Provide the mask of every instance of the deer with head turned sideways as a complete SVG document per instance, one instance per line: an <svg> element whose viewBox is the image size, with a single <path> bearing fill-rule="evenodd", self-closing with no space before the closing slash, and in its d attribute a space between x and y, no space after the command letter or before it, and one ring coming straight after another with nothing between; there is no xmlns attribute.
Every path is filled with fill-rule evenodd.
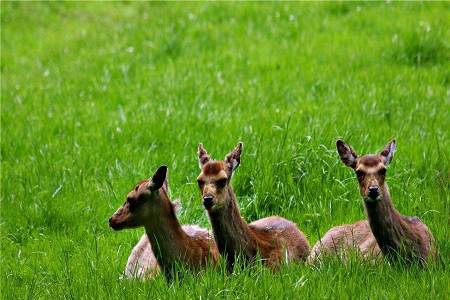
<svg viewBox="0 0 450 300"><path fill-rule="evenodd" d="M237 255L241 255L245 261L252 261L259 256L265 265L275 270L284 262L305 260L309 253L309 244L304 234L300 231L295 223L278 216L272 216L258 220L249 224L241 217L235 195L230 183L233 173L240 164L240 160L243 143L239 143L235 149L226 156L224 160L212 160L201 143L198 148L198 156L201 172L197 179L202 196L203 204L207 211L212 227L215 239L220 253L226 260L227 270L231 273Z"/></svg>
<svg viewBox="0 0 450 300"><path fill-rule="evenodd" d="M390 261L400 260L406 263L418 263L423 264L436 255L436 251L433 237L427 226L416 217L403 216L394 208L386 181L387 167L392 160L396 149L396 141L392 140L379 154L358 156L352 148L341 140L338 140L336 144L338 152L343 163L355 171L358 180L360 192L363 199L367 216L367 221L360 221L350 226L349 230L337 231L330 230L322 239L322 246L319 241L312 251L320 251L321 246L325 249L333 247L331 241L347 240L356 245L363 253L373 256L380 252ZM353 236L349 235L353 230Z"/></svg>
<svg viewBox="0 0 450 300"><path fill-rule="evenodd" d="M181 226L176 216L174 205L169 199L168 195L167 176L167 166L161 166L156 172L151 179L142 181L134 187L132 191L128 193L125 203L114 214L109 221L110 226L115 230L120 230L126 228L130 228L145 227L147 237L160 268L168 280L172 279L176 268L178 264L184 265L190 269L196 270L211 263L216 263L219 255L215 242L206 230L196 226L189 225ZM148 246L143 245L143 250Z"/></svg>

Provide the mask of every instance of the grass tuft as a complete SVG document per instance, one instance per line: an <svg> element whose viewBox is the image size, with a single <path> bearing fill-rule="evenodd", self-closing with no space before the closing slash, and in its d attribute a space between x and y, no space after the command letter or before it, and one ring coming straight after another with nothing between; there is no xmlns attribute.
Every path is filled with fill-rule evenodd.
<svg viewBox="0 0 450 300"><path fill-rule="evenodd" d="M438 26L432 26L426 22L421 22L417 29L411 32L409 32L400 37L394 36L393 40L394 44L393 57L398 62L420 67L421 66L426 66L444 64L448 62L450 58L450 49L447 40L443 39L445 35L443 29Z"/></svg>

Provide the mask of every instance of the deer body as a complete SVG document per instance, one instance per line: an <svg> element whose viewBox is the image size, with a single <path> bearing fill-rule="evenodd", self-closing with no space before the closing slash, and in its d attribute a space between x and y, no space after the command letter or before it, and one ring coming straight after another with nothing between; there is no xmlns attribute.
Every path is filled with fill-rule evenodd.
<svg viewBox="0 0 450 300"><path fill-rule="evenodd" d="M199 146L199 158L202 171L198 179L203 198L203 203L208 213L219 252L225 257L228 270L232 270L237 255L241 255L247 261L251 261L260 256L266 266L276 270L282 262L305 260L309 253L309 245L304 235L298 228L296 224L281 217L275 216L262 219L249 224L241 217L235 195L230 184L231 174L239 164L242 144L239 144L237 148L226 157L225 161L211 161L202 145Z"/></svg>
<svg viewBox="0 0 450 300"><path fill-rule="evenodd" d="M416 261L422 263L426 262L429 258L435 256L434 241L433 237L427 226L416 217L403 216L394 208L386 185L382 189L383 197L383 201L371 202L365 202L365 207L368 219L372 232L375 237L382 252L389 260L394 260L399 258L406 262L410 263Z"/></svg>
<svg viewBox="0 0 450 300"><path fill-rule="evenodd" d="M146 233L151 245L153 245L155 256L162 270L167 277L171 277L173 271L177 266L177 264L184 264L189 268L195 270L207 265L209 261L217 262L218 255L214 241L210 236L207 230L190 226L186 228L181 226L176 218L168 219L164 218L160 219L156 218L145 223L145 227ZM190 232L185 232L187 228Z"/></svg>
<svg viewBox="0 0 450 300"><path fill-rule="evenodd" d="M124 272L124 277L131 279L135 278L138 279L146 279L151 278L156 275L159 271L159 266L150 244L149 240L146 234L144 233L138 242L134 247L128 259Z"/></svg>
<svg viewBox="0 0 450 300"><path fill-rule="evenodd" d="M146 180L137 185L134 190L128 194L126 203L116 212L110 220L110 225L113 229L118 230L125 228L145 227L146 234L159 266L163 272L167 279L171 279L178 264L182 264L189 268L194 270L205 266L209 263L215 263L218 258L218 251L215 243L207 231L196 226L181 226L176 217L174 206L169 199L167 195L167 186L166 177L167 167L164 166L159 168L151 180Z"/></svg>
<svg viewBox="0 0 450 300"><path fill-rule="evenodd" d="M370 260L377 259L380 255L380 249L367 220L361 220L353 224L346 224L333 227L314 245L308 258L308 262L312 263L324 256L335 255L340 255L343 260L345 261L349 252L353 251L360 255L365 259Z"/></svg>
<svg viewBox="0 0 450 300"><path fill-rule="evenodd" d="M342 141L338 140L336 144L338 152L343 163L354 170L358 179L360 191L364 201L365 209L370 229L383 255L391 261L400 259L407 263L419 262L420 263L426 263L429 258L435 256L434 241L433 237L427 226L420 221L417 217L410 217L401 215L393 206L387 184L385 180L387 167L392 159L396 148L396 144L395 140L391 141L380 154L373 155L366 155L358 157L353 149Z"/></svg>

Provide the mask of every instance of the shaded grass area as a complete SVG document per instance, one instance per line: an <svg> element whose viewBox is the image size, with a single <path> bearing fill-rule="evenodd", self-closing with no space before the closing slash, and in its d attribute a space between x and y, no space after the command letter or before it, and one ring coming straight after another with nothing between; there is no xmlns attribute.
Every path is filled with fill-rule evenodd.
<svg viewBox="0 0 450 300"><path fill-rule="evenodd" d="M267 297L373 298L443 298L448 295L449 215L449 44L449 3L373 3L267 4L81 3L2 3L1 104L1 266L2 297L132 298ZM342 137L361 154L380 150L392 136L398 139L398 150L387 176L394 203L403 214L419 216L431 229L439 245L442 261L424 270L356 263L344 266L333 260L318 268L291 265L274 275L259 266L228 276L210 269L200 276L185 275L182 284L167 285L161 276L151 283L118 281L129 253L143 231L110 232L106 222L136 182L151 175L159 164L168 164L172 198L180 198L184 207L179 219L184 223L195 223L209 227L194 180L199 173L195 146L202 141L212 156L221 159L241 139L244 143L243 161L232 182L244 217L250 221L276 213L297 222L312 244L332 226L365 218L354 175L339 162L333 142Z"/></svg>

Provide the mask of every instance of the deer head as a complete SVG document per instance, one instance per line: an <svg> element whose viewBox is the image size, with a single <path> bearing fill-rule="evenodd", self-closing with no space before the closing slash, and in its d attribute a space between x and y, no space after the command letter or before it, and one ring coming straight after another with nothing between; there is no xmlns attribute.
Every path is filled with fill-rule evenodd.
<svg viewBox="0 0 450 300"><path fill-rule="evenodd" d="M386 170L393 157L396 147L396 141L392 140L379 154L371 155L366 155L358 157L356 153L351 147L341 140L336 141L337 150L343 163L354 170L357 176L362 197L367 202L375 202L381 200L387 191L385 184Z"/></svg>
<svg viewBox="0 0 450 300"><path fill-rule="evenodd" d="M172 205L168 197L167 170L167 166L160 166L151 179L144 180L135 186L133 190L128 193L125 203L117 210L109 220L109 225L115 230L119 230L127 228L134 228L144 226L145 222L154 216L161 213L161 210L167 202Z"/></svg>
<svg viewBox="0 0 450 300"><path fill-rule="evenodd" d="M232 175L240 163L240 157L243 145L241 141L225 158L224 160L212 160L201 143L198 147L198 156L201 172L197 179L198 184L202 194L203 204L207 210L211 210L217 208L225 206L229 200L228 193L227 193Z"/></svg>

